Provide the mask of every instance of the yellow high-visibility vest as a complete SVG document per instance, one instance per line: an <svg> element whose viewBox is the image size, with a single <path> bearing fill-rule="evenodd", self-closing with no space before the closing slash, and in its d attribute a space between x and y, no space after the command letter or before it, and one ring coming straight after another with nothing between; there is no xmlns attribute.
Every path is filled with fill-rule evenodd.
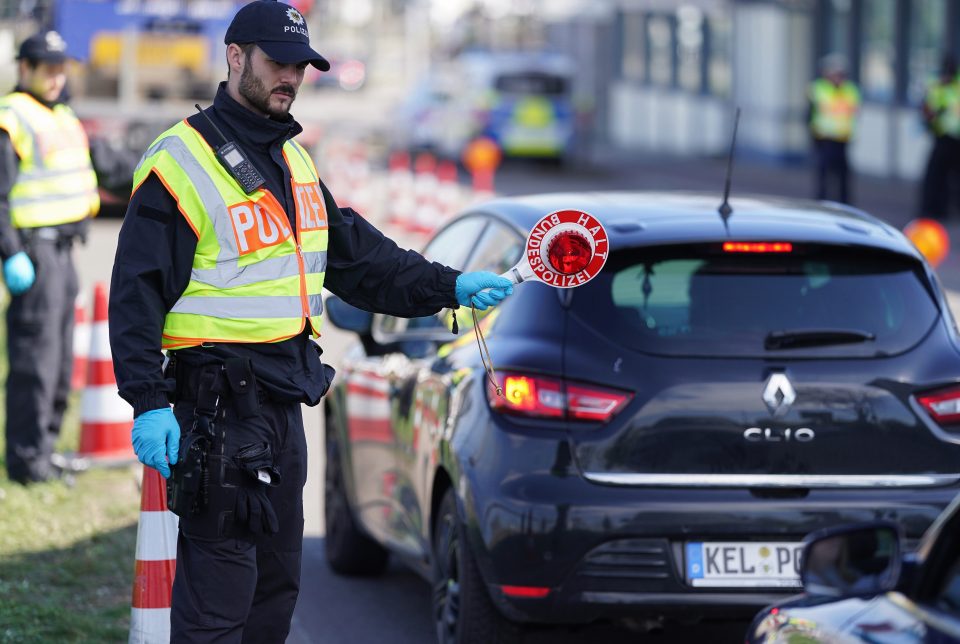
<svg viewBox="0 0 960 644"><path fill-rule="evenodd" d="M79 221L98 212L100 204L95 173L91 161L87 137L74 112L65 104L57 104L51 109L26 93L14 92L0 99L0 128L7 132L20 161L17 179L8 197L12 224L17 228L30 228L59 225Z"/></svg>
<svg viewBox="0 0 960 644"><path fill-rule="evenodd" d="M840 141L848 141L852 136L855 116L860 104L860 97L859 92L854 84L848 81L843 83L838 87L826 79L818 79L811 85L810 98L813 104L813 112L810 125L813 133L816 138Z"/></svg>
<svg viewBox="0 0 960 644"><path fill-rule="evenodd" d="M960 79L955 78L948 83L944 83L939 80L934 81L929 87L925 99L926 106L934 116L932 126L935 135L948 135L955 138L960 138Z"/></svg>
<svg viewBox="0 0 960 644"><path fill-rule="evenodd" d="M198 238L189 284L165 318L162 347L171 349L225 342L254 343L276 342L296 336L304 330L307 319L313 335L318 336L323 308L321 295L327 260L328 218L316 168L306 151L299 144L287 140L282 151L289 170L296 207L294 231L282 204L269 190L261 189L248 196L217 159L211 146L184 120L162 134L146 152L134 174L135 191L152 171L177 201L180 210Z"/></svg>

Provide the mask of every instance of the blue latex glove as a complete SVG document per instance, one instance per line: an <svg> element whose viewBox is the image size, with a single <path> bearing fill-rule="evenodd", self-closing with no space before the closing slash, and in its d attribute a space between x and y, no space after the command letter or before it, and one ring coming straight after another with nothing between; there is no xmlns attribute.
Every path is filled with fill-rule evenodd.
<svg viewBox="0 0 960 644"><path fill-rule="evenodd" d="M33 264L26 252L20 251L7 259L3 265L4 278L11 295L19 295L27 291L33 284L35 280L35 272Z"/></svg>
<svg viewBox="0 0 960 644"><path fill-rule="evenodd" d="M469 306L473 304L477 310L485 310L490 306L494 306L513 293L513 285L510 280L493 273L484 271L464 273L457 277L455 289L456 299L461 306Z"/></svg>
<svg viewBox="0 0 960 644"><path fill-rule="evenodd" d="M147 411L136 417L132 430L132 441L135 452L140 462L159 471L164 478L169 478L170 474L169 464L177 464L180 435L180 427L170 407Z"/></svg>

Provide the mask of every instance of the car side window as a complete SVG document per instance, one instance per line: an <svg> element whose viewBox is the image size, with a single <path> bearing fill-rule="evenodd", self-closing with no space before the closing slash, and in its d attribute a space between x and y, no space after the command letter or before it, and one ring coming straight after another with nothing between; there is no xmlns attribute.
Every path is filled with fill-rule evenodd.
<svg viewBox="0 0 960 644"><path fill-rule="evenodd" d="M504 273L515 265L523 252L525 241L518 233L502 223L493 222L483 233L473 253L470 257L466 267L466 271L489 271L499 274Z"/></svg>
<svg viewBox="0 0 960 644"><path fill-rule="evenodd" d="M488 271L500 274L504 273L515 265L521 256L525 246L525 238L504 224L494 221L484 231L468 261L465 271ZM471 329L474 325L473 313L470 308L462 307L455 311L458 324L462 329ZM478 319L482 319L493 312L495 308L491 308L477 313Z"/></svg>
<svg viewBox="0 0 960 644"><path fill-rule="evenodd" d="M423 251L423 255L431 261L440 263L462 271L471 251L488 220L484 217L478 216L471 216L458 221L440 232L431 240Z"/></svg>
<svg viewBox="0 0 960 644"><path fill-rule="evenodd" d="M955 553L953 562L950 564L944 577L939 591L936 596L935 601L937 608L949 613L956 615L960 615L960 551Z"/></svg>
<svg viewBox="0 0 960 644"><path fill-rule="evenodd" d="M454 223L437 234L427 245L422 253L427 259L462 271L467 260L489 220L482 216L470 216ZM442 311L436 315L426 316L412 319L383 315L378 315L375 319L375 325L383 333L403 333L409 330L442 328L448 325L449 315ZM404 344L403 352L412 356L423 357L430 346L422 342L413 342Z"/></svg>

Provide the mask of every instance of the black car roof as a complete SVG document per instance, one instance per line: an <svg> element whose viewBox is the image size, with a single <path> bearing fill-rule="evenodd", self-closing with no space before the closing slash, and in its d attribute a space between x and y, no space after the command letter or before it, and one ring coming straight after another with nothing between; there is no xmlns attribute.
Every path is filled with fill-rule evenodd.
<svg viewBox="0 0 960 644"><path fill-rule="evenodd" d="M873 247L921 258L918 251L898 230L863 211L837 203L753 195L739 195L729 199L733 210L725 228L717 211L721 198L719 194L704 194L685 192L583 192L579 193L554 193L496 199L479 205L475 208L504 218L524 232L529 231L541 217L555 211L569 209L584 211L599 219L607 230L612 248L672 243L690 243L733 240L738 241L780 241L824 243Z"/></svg>

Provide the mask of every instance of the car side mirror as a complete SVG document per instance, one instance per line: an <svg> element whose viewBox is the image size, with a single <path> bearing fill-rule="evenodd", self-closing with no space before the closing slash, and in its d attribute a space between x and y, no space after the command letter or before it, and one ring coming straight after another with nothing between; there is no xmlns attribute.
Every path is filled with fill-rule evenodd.
<svg viewBox="0 0 960 644"><path fill-rule="evenodd" d="M381 344L416 342L445 343L456 339L443 320L444 311L438 314L414 318L405 318L379 314L373 317L372 328L371 332L374 339Z"/></svg>
<svg viewBox="0 0 960 644"><path fill-rule="evenodd" d="M356 333L361 336L370 336L373 314L353 306L345 302L337 296L331 295L325 299L325 312L329 320L338 328Z"/></svg>
<svg viewBox="0 0 960 644"><path fill-rule="evenodd" d="M805 592L811 595L838 597L874 594L891 590L896 587L902 564L901 536L899 527L894 524L883 522L829 528L812 533L806 537L801 567L801 577Z"/></svg>

